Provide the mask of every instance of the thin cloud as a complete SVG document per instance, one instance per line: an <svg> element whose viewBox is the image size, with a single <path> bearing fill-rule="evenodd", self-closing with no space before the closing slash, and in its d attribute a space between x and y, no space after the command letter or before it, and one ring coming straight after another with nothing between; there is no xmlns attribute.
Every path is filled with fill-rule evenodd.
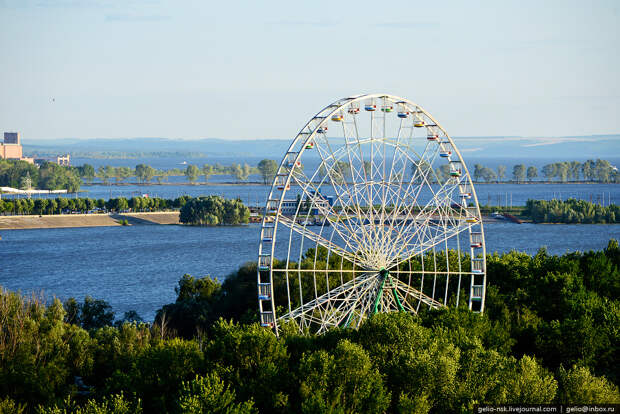
<svg viewBox="0 0 620 414"><path fill-rule="evenodd" d="M271 22L270 25L283 26L297 26L318 27L331 27L336 26L337 22L325 20L313 21L282 20L284 21Z"/></svg>
<svg viewBox="0 0 620 414"><path fill-rule="evenodd" d="M409 30L414 29L430 29L439 27L439 22L385 22L381 23L375 24L375 27L381 28L396 29L405 29Z"/></svg>
<svg viewBox="0 0 620 414"><path fill-rule="evenodd" d="M597 140L594 138L575 138L560 137L556 138L548 138L536 139L540 142L522 145L524 147L532 147L549 145L553 145L562 143L573 142L592 142Z"/></svg>
<svg viewBox="0 0 620 414"><path fill-rule="evenodd" d="M106 22L153 22L170 20L171 18L170 16L162 15L108 15L104 18Z"/></svg>
<svg viewBox="0 0 620 414"><path fill-rule="evenodd" d="M462 153L475 152L484 150L487 148L481 147L478 147L474 148L462 148L458 150Z"/></svg>

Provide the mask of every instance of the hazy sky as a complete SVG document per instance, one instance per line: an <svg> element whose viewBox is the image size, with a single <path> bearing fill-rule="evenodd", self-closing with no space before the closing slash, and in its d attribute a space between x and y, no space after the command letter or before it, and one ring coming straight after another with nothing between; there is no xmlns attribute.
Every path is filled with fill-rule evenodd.
<svg viewBox="0 0 620 414"><path fill-rule="evenodd" d="M504 135L549 136L620 133L620 1L410 1L294 1L232 2L131 0L0 0L0 131L21 130L24 139L74 137L150 137L191 138L216 137L233 139L292 138L309 117L338 97L369 92L385 92L409 98L427 109L454 136Z"/></svg>

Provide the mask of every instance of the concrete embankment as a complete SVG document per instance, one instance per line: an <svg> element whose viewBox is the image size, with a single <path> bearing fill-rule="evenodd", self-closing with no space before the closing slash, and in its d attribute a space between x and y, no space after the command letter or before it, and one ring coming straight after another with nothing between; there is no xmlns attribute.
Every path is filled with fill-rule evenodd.
<svg viewBox="0 0 620 414"><path fill-rule="evenodd" d="M97 214L78 214L56 215L46 215L0 216L0 229L30 229L53 228L82 227L113 226L121 225L118 221L126 219L130 225L152 225L179 224L179 212L152 212L148 213Z"/></svg>

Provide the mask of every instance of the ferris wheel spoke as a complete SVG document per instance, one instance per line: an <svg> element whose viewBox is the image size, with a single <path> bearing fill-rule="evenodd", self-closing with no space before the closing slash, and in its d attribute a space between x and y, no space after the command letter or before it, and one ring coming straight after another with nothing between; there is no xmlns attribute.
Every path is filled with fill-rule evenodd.
<svg viewBox="0 0 620 414"><path fill-rule="evenodd" d="M366 296L368 291L372 288L373 283L370 279L369 282L359 284L356 289L352 289L348 291L348 295L337 302L331 302L337 306L332 306L332 311L326 321L326 325L339 326L347 319L351 318L355 312L360 300Z"/></svg>
<svg viewBox="0 0 620 414"><path fill-rule="evenodd" d="M335 300L340 297L346 297L347 293L364 285L372 282L372 279L376 277L376 273L366 273L346 283L325 293L311 301L310 301L288 313L282 316L283 319L289 319L298 318L314 311L316 308L321 306L331 300Z"/></svg>
<svg viewBox="0 0 620 414"><path fill-rule="evenodd" d="M362 203L366 201L366 205L369 205L368 200L365 199L364 194L359 191L357 179L362 179L362 182L366 182L366 161L364 160L361 145L359 142L359 136L355 116L354 118L354 123L355 139L357 142L357 152L349 141L349 137L353 138L353 134L347 134L346 123L343 123L343 133L345 137L345 143L350 166L351 170L353 193L355 197L354 203L356 207L355 211L358 222L357 228L362 232L363 240L369 240L369 236L364 225L363 224L365 216L362 210ZM354 166L354 158L358 161L360 166L358 171Z"/></svg>
<svg viewBox="0 0 620 414"><path fill-rule="evenodd" d="M412 201L408 210L408 214L404 217L410 217L413 209L417 206L417 199L421 190L421 186L417 189L417 193L411 194L408 192L410 191L412 182L414 182L415 176L409 183L404 195L401 198L400 202L396 205L390 218L392 223L399 221L397 216L400 212L400 204L405 202L407 198L411 197ZM412 219L409 226L400 226L396 238L392 240L392 244L396 244L410 228L414 225L415 221ZM394 233L391 231L390 235ZM417 221L418 217L415 218ZM428 174L428 171L425 173Z"/></svg>
<svg viewBox="0 0 620 414"><path fill-rule="evenodd" d="M429 223L434 214L441 211L442 206L452 209L452 201L451 197L445 197L444 194L449 190L454 188L453 186L447 187L447 181L437 192L433 192L433 197L428 201L424 207L422 207L416 216L416 220L421 217L426 217L424 224L426 227ZM417 231L413 232L409 237L403 236L409 233L409 231L416 221L412 221L406 228L404 228L397 241L402 242L403 247L397 252L396 257L400 254L410 240L417 235ZM440 222L449 216L440 214L439 217ZM462 216L459 211L458 217Z"/></svg>
<svg viewBox="0 0 620 414"><path fill-rule="evenodd" d="M349 217L345 214L347 209L341 207L339 212L329 204L324 202L324 199L316 194L320 194L320 183L318 188L312 180L307 177L303 172L299 172L292 176L293 178L307 198L312 200L308 212L315 208L324 218L324 220L328 220L330 224L342 239L346 241L354 241L357 246L361 240L356 235L356 230L350 227ZM351 247L350 251L353 252L358 249Z"/></svg>
<svg viewBox="0 0 620 414"><path fill-rule="evenodd" d="M419 243L413 243L405 245L410 249L402 249L399 255L395 256L393 261L390 264L391 267L397 266L415 256L421 255L426 251L455 236L469 227L466 224L461 227L455 227L447 228L442 232L438 232L433 236L429 236L419 241Z"/></svg>
<svg viewBox="0 0 620 414"><path fill-rule="evenodd" d="M285 216L279 216L279 222L303 237L316 243L326 248L326 249L334 251L338 255L343 257L351 262L355 262L355 254L350 244L345 241L345 246L344 248L307 229L305 226L299 224L295 221Z"/></svg>
<svg viewBox="0 0 620 414"><path fill-rule="evenodd" d="M386 232L384 227L383 236L380 240L379 250L384 252L384 256L389 254L385 251L390 239L392 238L392 233L394 229L395 217L398 213L398 208L393 199L398 196L399 191L402 186L402 177L398 178L398 184L397 189L393 189L393 180L394 166L399 145L403 128L404 120L401 120L396 136L396 140L392 152L392 160L390 164L390 169L389 174L383 188L382 217L388 218L389 226ZM385 182L385 158L387 158L385 142L385 111L384 113L384 176L383 178ZM386 212L386 207L388 207L393 205L391 214Z"/></svg>
<svg viewBox="0 0 620 414"><path fill-rule="evenodd" d="M433 308L440 308L444 306L439 302L431 297L412 287L397 279L395 281L395 289L399 290L405 294L404 299L405 302L408 302L406 298L411 297L415 300L419 301ZM413 310L413 306L409 308ZM413 311L417 313L417 310Z"/></svg>
<svg viewBox="0 0 620 414"><path fill-rule="evenodd" d="M340 202L342 210L347 212L352 209L359 214L360 204L357 202L358 198L354 196L350 187L346 179L346 175L344 169L352 167L350 162L348 166L344 166L340 163L347 163L341 160L350 154L346 146L333 151L328 142L325 145L327 151L323 150L322 146L317 145L317 151L321 157L322 161L322 166L324 166L328 177L332 186L336 192L342 195L336 199ZM355 229L349 228L352 233L355 233Z"/></svg>

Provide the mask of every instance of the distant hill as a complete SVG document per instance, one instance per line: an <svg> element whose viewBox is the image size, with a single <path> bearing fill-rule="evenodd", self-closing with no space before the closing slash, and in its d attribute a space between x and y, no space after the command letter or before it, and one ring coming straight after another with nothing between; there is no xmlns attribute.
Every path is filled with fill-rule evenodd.
<svg viewBox="0 0 620 414"><path fill-rule="evenodd" d="M188 157L219 157L242 156L280 158L287 149L291 141L278 139L262 140L228 140L213 138L189 140L162 138L134 138L112 139L100 138L96 139L83 139L25 140L24 150L27 155L35 154L40 155L68 153L75 157L112 158L165 157L173 155ZM576 136L568 137L453 137L465 159L501 158L506 159L554 159L558 160L619 157L620 151L620 134L607 135Z"/></svg>
<svg viewBox="0 0 620 414"><path fill-rule="evenodd" d="M219 157L242 156L267 156L275 154L280 154L287 149L289 142L282 140L259 140L235 141L212 138L196 140L187 140L163 138L134 138L112 139L96 138L98 139L66 139L44 140L31 140L24 142L24 152L28 155L36 154L41 155L63 153L69 153L75 157L115 158L136 157L151 157L175 155L189 157Z"/></svg>

